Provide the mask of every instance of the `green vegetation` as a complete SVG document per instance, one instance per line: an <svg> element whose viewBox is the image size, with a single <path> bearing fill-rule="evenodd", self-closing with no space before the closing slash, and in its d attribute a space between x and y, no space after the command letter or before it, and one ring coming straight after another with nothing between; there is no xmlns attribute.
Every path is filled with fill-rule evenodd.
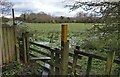
<svg viewBox="0 0 120 77"><path fill-rule="evenodd" d="M32 34L33 41L41 42L39 41L46 42L55 43L56 45L54 46L59 47L60 45L60 37L61 31L60 33L61 29L61 24L59 23L28 23L24 24L29 28L30 28L29 30L30 34ZM82 39L86 37L85 31L86 31L91 28L92 28L93 24L94 23L85 23L87 24L81 23L68 23L68 40L70 40L70 44L75 45L80 45L80 44L82 40Z"/></svg>
<svg viewBox="0 0 120 77"><path fill-rule="evenodd" d="M97 19L99 19L99 17L95 17L95 14L91 13L90 15L87 13L79 13L75 16L77 17L68 17L62 16L56 17L58 16L52 16L43 12L35 13L31 13L31 12L26 10L26 13L22 14L21 15L20 17L16 17L16 20L20 20L24 21L28 23L93 23L97 21L97 22L101 22Z"/></svg>
<svg viewBox="0 0 120 77"><path fill-rule="evenodd" d="M19 75L25 76L28 75L41 75L42 71L40 70L42 70L39 64L37 63L31 63L28 65L27 66L22 64L23 63L11 62L13 63L9 63L7 66L3 67L2 72L3 70L3 77L5 74L5 77L7 76L11 76L11 75L13 76L16 75L14 76Z"/></svg>
<svg viewBox="0 0 120 77"><path fill-rule="evenodd" d="M43 31L47 32L52 31L60 31L61 27L61 24L59 23L27 23L26 25L32 29L32 30L36 30L40 32ZM70 31L75 32L76 31L80 31L78 32L83 31L92 27L93 24L87 23L89 24L85 23L87 24L83 23L68 23L69 32Z"/></svg>

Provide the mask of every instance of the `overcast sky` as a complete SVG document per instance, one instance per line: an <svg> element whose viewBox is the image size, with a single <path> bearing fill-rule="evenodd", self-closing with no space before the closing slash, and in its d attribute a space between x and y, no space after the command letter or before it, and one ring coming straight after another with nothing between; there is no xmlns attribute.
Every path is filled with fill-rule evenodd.
<svg viewBox="0 0 120 77"><path fill-rule="evenodd" d="M15 10L15 15L18 16L22 13L23 13L23 11L27 10L31 10L36 13L40 12L44 12L51 15L56 16L63 16L72 17L76 15L76 13L81 11L81 12L84 10L78 9L75 11L70 12L69 8L67 8L63 7L67 4L73 4L74 2L75 1L79 1L79 0L8 0L6 1L13 2L14 3L14 7L13 7ZM84 1L109 1L107 0L83 0ZM117 0L113 0L114 1L119 1ZM81 2L82 0L80 0ZM110 0L111 2L112 0Z"/></svg>
<svg viewBox="0 0 120 77"><path fill-rule="evenodd" d="M14 7L13 7L15 10L15 15L18 16L22 13L23 13L23 11L27 10L31 10L36 13L40 12L44 12L51 15L56 16L65 16L72 17L76 15L76 14L79 10L74 11L70 12L69 8L67 8L63 7L67 4L73 4L73 0L72 2L66 2L66 0L8 0L9 2L13 2L14 3Z"/></svg>

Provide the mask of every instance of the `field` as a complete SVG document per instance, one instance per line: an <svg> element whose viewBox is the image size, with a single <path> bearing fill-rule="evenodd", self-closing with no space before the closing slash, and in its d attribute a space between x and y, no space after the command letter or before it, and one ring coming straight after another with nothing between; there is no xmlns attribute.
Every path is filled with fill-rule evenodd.
<svg viewBox="0 0 120 77"><path fill-rule="evenodd" d="M52 31L60 31L61 27L61 24L59 23L29 23L25 24L27 25L34 30L38 30L39 32L43 31L47 32ZM92 28L90 27L94 24L90 24L78 23L68 23L68 31L72 32L70 31L74 32L79 31L77 32L81 31L85 31L87 29Z"/></svg>
<svg viewBox="0 0 120 77"><path fill-rule="evenodd" d="M61 24L59 23L25 23L26 24L23 24L27 26L27 28L32 35L33 33L32 39L33 37L33 41L38 42L50 42L50 44L52 43L51 47L52 46L59 47L60 45L61 35L61 31L60 33L61 29ZM75 44L73 45L79 44L78 41L79 41L86 36L82 36L84 35L80 33L82 33L86 31L86 30L91 28L93 24L76 23L67 23L68 25L68 40L69 40L71 45Z"/></svg>
<svg viewBox="0 0 120 77"><path fill-rule="evenodd" d="M34 34L34 37L32 38L36 38L34 40L36 39L36 41L41 41L48 42L53 41L51 42L58 43L56 42L60 41L60 37L61 31L60 33L61 29L61 24L59 23L27 23L24 25L28 26L29 29L30 27L30 32ZM90 24L78 23L68 23L68 40L71 40L72 43L73 41L73 40L76 40L75 42L77 43L77 40L75 39L77 38L82 39L84 37L81 33L85 32L86 30L91 28L93 25L94 24Z"/></svg>

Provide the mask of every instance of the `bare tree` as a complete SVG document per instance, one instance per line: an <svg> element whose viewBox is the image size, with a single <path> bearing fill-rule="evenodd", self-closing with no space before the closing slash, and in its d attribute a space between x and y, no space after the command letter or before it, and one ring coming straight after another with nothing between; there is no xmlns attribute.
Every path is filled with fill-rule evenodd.
<svg viewBox="0 0 120 77"><path fill-rule="evenodd" d="M14 4L11 2L6 1L8 0L1 0L0 3L0 13L3 15L9 14L10 13L12 8Z"/></svg>

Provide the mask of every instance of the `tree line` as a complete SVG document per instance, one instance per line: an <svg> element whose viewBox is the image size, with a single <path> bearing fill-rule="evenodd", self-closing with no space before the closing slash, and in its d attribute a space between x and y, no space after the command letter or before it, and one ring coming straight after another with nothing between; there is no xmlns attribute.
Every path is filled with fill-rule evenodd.
<svg viewBox="0 0 120 77"><path fill-rule="evenodd" d="M17 19L19 19L28 23L93 23L99 20L100 17L95 17L97 16L94 17L93 15L89 15L89 17L87 14L83 14L79 13L76 17L67 17L61 16L57 17L49 15L43 12L39 12L41 13L35 13L25 14L21 14L21 16L16 18Z"/></svg>
<svg viewBox="0 0 120 77"><path fill-rule="evenodd" d="M36 13L22 14L18 17L15 18L15 20L18 20L23 21L27 23L91 23L100 22L99 18L100 19L101 18L96 16L90 15L89 16L85 13L82 14L80 13L76 15L78 16L74 17L66 17L62 16L56 17L58 16L52 16L47 14L43 12L39 12L41 13ZM5 22L9 21L9 18L2 17L3 22Z"/></svg>

